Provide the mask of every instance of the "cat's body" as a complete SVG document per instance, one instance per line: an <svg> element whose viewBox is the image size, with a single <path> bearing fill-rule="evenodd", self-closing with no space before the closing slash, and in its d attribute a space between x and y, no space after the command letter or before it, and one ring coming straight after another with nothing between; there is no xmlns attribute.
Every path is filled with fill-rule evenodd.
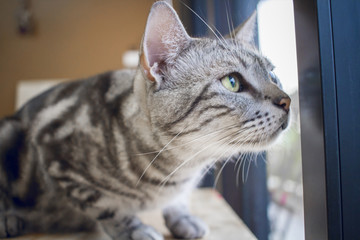
<svg viewBox="0 0 360 240"><path fill-rule="evenodd" d="M239 31L240 40L228 39L192 39L186 33L173 10L165 3L159 2L154 5L149 17L143 43L140 63L138 70L125 70L105 73L86 80L62 84L44 93L31 101L13 116L0 121L0 237L9 237L36 231L69 231L88 230L101 226L114 239L163 239L156 231L140 222L135 216L138 212L155 208L163 208L166 225L175 236L182 238L202 237L206 232L206 228L202 222L188 213L186 206L186 197L196 185L205 167L217 160L225 159L242 151L261 149L275 138L286 127L290 100L273 81L277 80L270 73L272 65L246 42L247 33Z"/></svg>

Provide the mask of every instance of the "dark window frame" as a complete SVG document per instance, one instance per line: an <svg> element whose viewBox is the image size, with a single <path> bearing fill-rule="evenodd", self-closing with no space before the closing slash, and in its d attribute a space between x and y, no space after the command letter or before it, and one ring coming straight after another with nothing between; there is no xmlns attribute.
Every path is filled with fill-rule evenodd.
<svg viewBox="0 0 360 240"><path fill-rule="evenodd" d="M300 106L301 122L305 129L316 122L305 118L307 112L320 110L318 117L320 124L316 127L321 133L317 145L307 145L308 138L315 138L311 132L302 131L302 139L305 225L305 239L316 239L349 240L358 238L358 228L356 219L360 216L360 173L360 141L358 135L360 131L360 94L355 92L360 88L360 70L358 66L360 62L360 46L356 43L360 36L360 2L355 0L342 1L328 0L294 0L297 43L299 78ZM312 50L317 53L306 52L307 48L300 44L304 39L308 39ZM309 85L320 87L310 89L319 97L313 97L309 91ZM305 99L310 97L316 103L312 105L307 104ZM312 54L315 58L310 58L310 62L303 60ZM308 154L317 151L321 154ZM309 74L313 75L309 81ZM355 111L357 105L359 110Z"/></svg>

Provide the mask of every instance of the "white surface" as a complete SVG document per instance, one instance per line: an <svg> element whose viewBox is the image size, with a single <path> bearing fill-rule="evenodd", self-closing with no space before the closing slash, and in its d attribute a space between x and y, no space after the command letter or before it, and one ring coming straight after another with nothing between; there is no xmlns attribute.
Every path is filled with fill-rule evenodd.
<svg viewBox="0 0 360 240"><path fill-rule="evenodd" d="M139 51L135 50L130 50L125 52L122 58L122 61L125 68L136 68L138 66L139 58Z"/></svg>

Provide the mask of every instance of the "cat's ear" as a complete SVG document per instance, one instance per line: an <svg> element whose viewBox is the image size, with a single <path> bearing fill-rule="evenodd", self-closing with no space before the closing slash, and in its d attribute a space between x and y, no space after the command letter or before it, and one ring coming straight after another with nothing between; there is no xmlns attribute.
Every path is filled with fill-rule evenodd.
<svg viewBox="0 0 360 240"><path fill-rule="evenodd" d="M255 10L250 17L246 20L239 26L236 28L232 34L229 34L229 37L234 37L239 40L245 43L252 44L254 44L254 38L256 34L256 26L257 14L256 10Z"/></svg>
<svg viewBox="0 0 360 240"><path fill-rule="evenodd" d="M147 22L141 48L140 63L148 79L155 81L160 75L162 66L172 60L177 55L179 51L187 45L191 40L174 9L167 3L162 1L159 1L154 4L151 9Z"/></svg>

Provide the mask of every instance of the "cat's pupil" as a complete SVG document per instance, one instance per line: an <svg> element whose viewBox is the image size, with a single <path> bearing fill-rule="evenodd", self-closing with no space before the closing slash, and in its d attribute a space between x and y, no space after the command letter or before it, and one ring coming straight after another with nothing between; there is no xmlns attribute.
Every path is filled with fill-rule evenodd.
<svg viewBox="0 0 360 240"><path fill-rule="evenodd" d="M232 87L234 88L236 84L236 82L233 76L230 75L229 77L229 81L230 81Z"/></svg>

